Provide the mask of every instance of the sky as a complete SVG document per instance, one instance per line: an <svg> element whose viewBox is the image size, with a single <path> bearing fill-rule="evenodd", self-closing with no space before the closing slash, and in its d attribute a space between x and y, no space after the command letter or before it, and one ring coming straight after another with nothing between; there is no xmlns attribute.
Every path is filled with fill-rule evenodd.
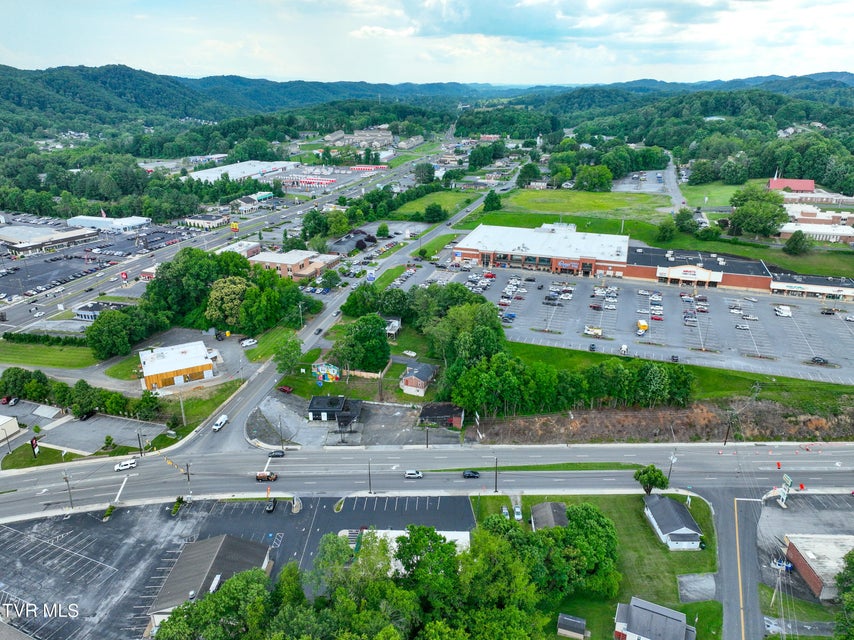
<svg viewBox="0 0 854 640"><path fill-rule="evenodd" d="M608 83L650 78L678 83L776 74L786 76L828 71L854 71L854 2L847 0L197 0L27 0L4 3L0 63L21 69L42 69L59 66L122 64L154 73L195 78L218 75L235 75L279 81L362 81L374 83L431 82L491 83L501 85L560 85Z"/></svg>

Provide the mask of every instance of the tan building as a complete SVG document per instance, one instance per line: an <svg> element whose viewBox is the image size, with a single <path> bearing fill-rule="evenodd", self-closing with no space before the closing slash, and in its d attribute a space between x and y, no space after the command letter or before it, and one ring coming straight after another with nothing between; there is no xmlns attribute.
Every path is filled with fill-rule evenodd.
<svg viewBox="0 0 854 640"><path fill-rule="evenodd" d="M267 251L259 253L249 258L250 263L260 265L265 269L274 269L280 276L295 280L299 280L318 277L326 270L335 266L340 262L340 256L328 254L319 254L313 251L301 250L292 250L283 254Z"/></svg>
<svg viewBox="0 0 854 640"><path fill-rule="evenodd" d="M259 242L243 241L239 241L228 245L215 251L216 255L229 251L237 253L247 258L253 257L261 253L261 246Z"/></svg>
<svg viewBox="0 0 854 640"><path fill-rule="evenodd" d="M172 346L143 350L139 354L145 387L151 391L175 385L182 385L192 381L212 379L214 372L213 360L204 342L199 341Z"/></svg>

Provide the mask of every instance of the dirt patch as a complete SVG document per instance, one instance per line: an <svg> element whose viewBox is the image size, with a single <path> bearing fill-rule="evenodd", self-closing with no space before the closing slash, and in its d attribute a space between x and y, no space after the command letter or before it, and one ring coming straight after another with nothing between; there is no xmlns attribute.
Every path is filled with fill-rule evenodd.
<svg viewBox="0 0 854 640"><path fill-rule="evenodd" d="M745 409L745 399L734 399L732 404L721 406L698 402L685 409L668 408L627 410L607 409L573 411L565 413L502 419L480 420L481 444L550 444L604 442L698 442L723 440L728 435L731 440L834 440L850 438L854 424L854 414L851 410L838 416L824 417L794 414L791 409L777 403L765 401L755 402Z"/></svg>

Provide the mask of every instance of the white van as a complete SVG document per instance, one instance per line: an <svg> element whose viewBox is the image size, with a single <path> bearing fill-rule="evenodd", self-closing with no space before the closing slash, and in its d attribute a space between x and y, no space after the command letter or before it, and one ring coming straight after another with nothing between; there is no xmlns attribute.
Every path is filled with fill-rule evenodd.
<svg viewBox="0 0 854 640"><path fill-rule="evenodd" d="M220 430L225 426L228 421L228 417L226 414L222 414L213 425L212 429L214 432L218 432Z"/></svg>
<svg viewBox="0 0 854 640"><path fill-rule="evenodd" d="M406 470L405 473L405 479L419 479L423 478L422 472L417 470Z"/></svg>

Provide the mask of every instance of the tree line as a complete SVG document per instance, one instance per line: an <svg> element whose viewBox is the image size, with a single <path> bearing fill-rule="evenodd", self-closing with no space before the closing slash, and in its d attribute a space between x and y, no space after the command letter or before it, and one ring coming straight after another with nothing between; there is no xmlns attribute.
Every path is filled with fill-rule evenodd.
<svg viewBox="0 0 854 640"><path fill-rule="evenodd" d="M546 621L542 609L555 606L568 595L578 594L594 598L610 598L617 594L622 575L617 571L617 538L614 523L592 504L585 503L566 507L568 525L526 531L520 524L497 515L488 516L471 534L469 548L462 550L431 527L410 524L393 546L373 529L362 532L354 551L346 538L330 533L321 538L311 571L301 572L294 562L284 566L274 585L261 569L253 569L228 579L218 591L177 607L156 634L163 640L230 639L283 640L290 637L311 640L538 640L552 636L541 629Z"/></svg>
<svg viewBox="0 0 854 640"><path fill-rule="evenodd" d="M171 261L160 265L155 278L148 285L138 304L115 311L105 311L86 329L86 339L97 358L129 354L133 345L155 333L177 325L205 330L212 327L253 336L278 325L299 329L302 318L320 311L323 302L303 294L295 282L271 270L251 266L246 258L234 252L228 251L217 254L190 247L180 250Z"/></svg>
<svg viewBox="0 0 854 640"><path fill-rule="evenodd" d="M509 354L503 329L494 305L458 283L411 288L408 292L394 288L379 290L374 284L364 283L353 290L341 309L346 315L358 318L378 313L388 317L398 317L427 338L431 357L439 358L443 366L438 381L437 399L449 400L471 412L477 411L482 416L511 415L554 412L583 407L653 407L663 405L686 406L692 398L695 378L692 372L682 365L616 357L571 371L557 368L546 362L527 363Z"/></svg>

